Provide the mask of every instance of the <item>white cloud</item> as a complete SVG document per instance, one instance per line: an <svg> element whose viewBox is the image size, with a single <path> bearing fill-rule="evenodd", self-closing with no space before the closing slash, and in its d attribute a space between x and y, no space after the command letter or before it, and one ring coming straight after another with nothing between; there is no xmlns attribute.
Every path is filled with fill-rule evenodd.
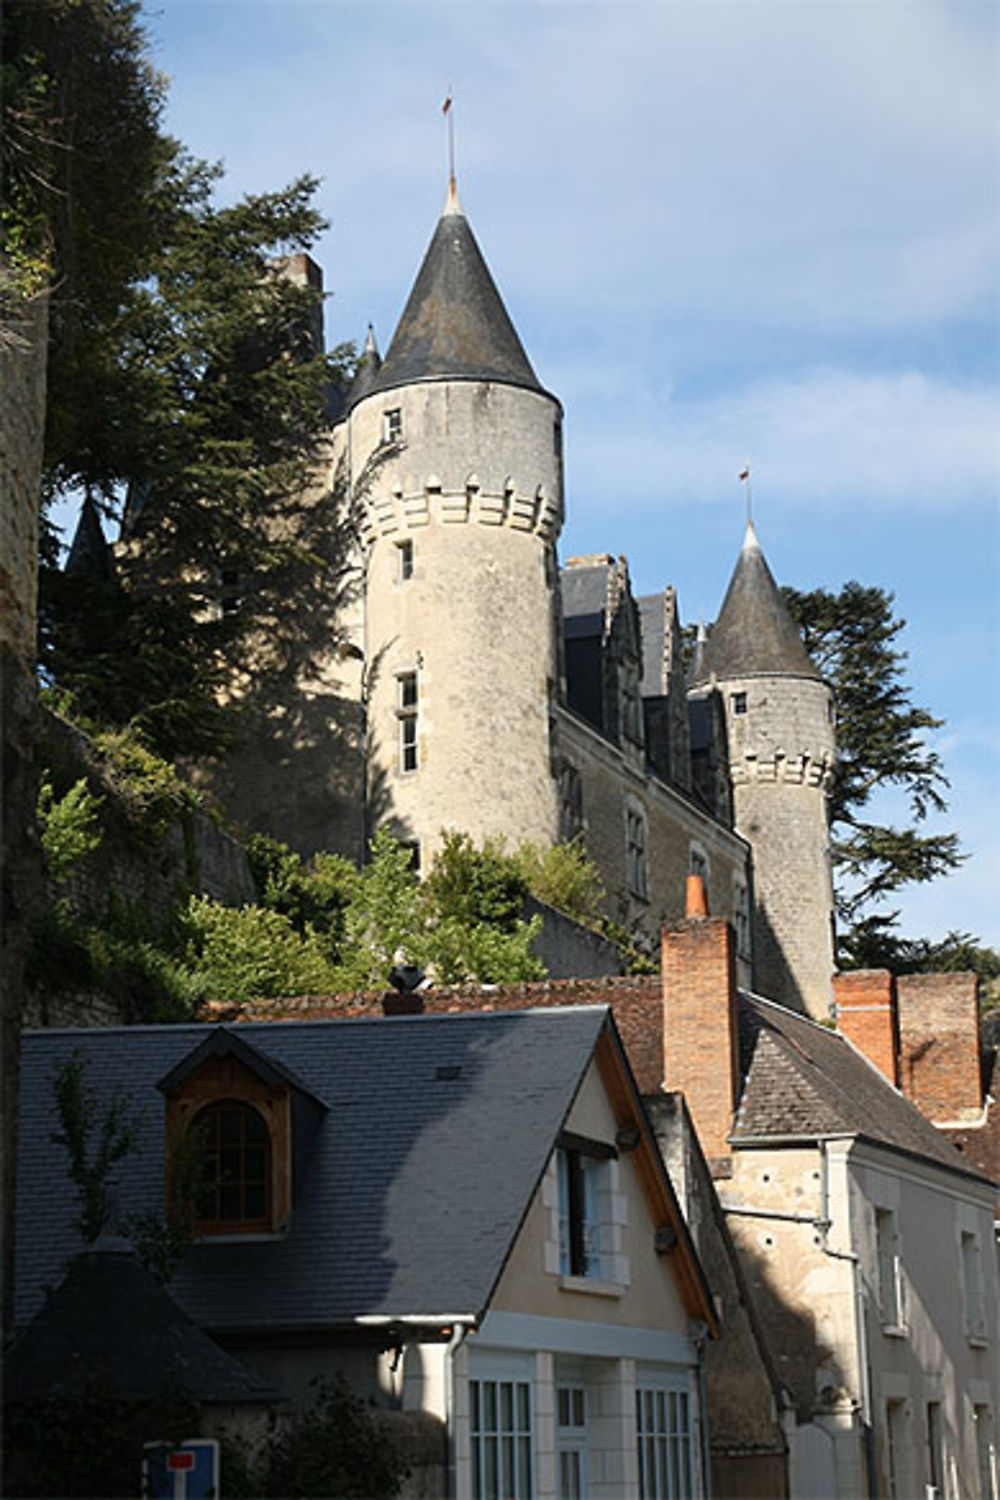
<svg viewBox="0 0 1000 1500"><path fill-rule="evenodd" d="M995 387L954 385L919 374L873 375L850 371L820 370L696 398L634 399L635 385L611 374L597 395L589 389L591 372L585 371L580 389L568 370L561 390L568 407L567 439L571 472L579 476L587 494L615 493L621 503L638 505L691 498L729 500L733 472L747 457L772 506L788 503L889 505L944 512L997 499L1000 453L996 416L1000 394Z"/></svg>

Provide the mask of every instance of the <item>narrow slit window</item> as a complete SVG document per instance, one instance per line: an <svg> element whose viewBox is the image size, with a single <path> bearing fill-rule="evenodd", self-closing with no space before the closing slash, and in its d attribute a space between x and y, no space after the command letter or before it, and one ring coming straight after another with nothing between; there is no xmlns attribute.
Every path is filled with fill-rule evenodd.
<svg viewBox="0 0 1000 1500"><path fill-rule="evenodd" d="M413 577L414 567L414 544L412 539L406 539L396 544L396 577L398 582L405 582Z"/></svg>
<svg viewBox="0 0 1000 1500"><path fill-rule="evenodd" d="M418 767L418 689L417 672L401 673L397 678L397 707L399 768L403 773L414 772Z"/></svg>

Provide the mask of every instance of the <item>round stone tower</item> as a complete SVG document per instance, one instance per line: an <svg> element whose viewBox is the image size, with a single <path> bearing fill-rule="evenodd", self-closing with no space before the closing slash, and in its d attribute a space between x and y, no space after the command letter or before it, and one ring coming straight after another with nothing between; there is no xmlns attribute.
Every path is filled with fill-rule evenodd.
<svg viewBox="0 0 1000 1500"><path fill-rule="evenodd" d="M359 493L364 567L364 648L366 679L368 827L386 826L417 845L425 866L447 828L468 832L477 841L490 834L555 841L558 831L556 786L552 772L551 713L558 678L556 543L563 519L561 405L537 380L451 185L441 217L383 363L368 344L346 420L347 458L352 482Z"/></svg>
<svg viewBox="0 0 1000 1500"><path fill-rule="evenodd" d="M750 523L719 617L696 662L692 693L718 692L723 704L736 830L751 844L753 855L753 986L761 994L822 1020L829 1016L834 965L832 888L827 792L835 758L833 696L806 651L759 546Z"/></svg>

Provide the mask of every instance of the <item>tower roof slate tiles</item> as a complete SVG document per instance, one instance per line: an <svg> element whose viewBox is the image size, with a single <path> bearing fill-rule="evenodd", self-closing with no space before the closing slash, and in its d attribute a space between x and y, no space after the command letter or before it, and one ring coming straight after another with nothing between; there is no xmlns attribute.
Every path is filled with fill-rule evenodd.
<svg viewBox="0 0 1000 1500"><path fill-rule="evenodd" d="M712 679L727 680L764 675L802 677L821 680L821 674L808 655L760 547L752 523L748 523L745 539L717 621L708 638L701 655L693 685L707 685Z"/></svg>
<svg viewBox="0 0 1000 1500"><path fill-rule="evenodd" d="M413 383L431 380L465 379L497 382L542 390L457 198L451 191L383 362L365 395Z"/></svg>

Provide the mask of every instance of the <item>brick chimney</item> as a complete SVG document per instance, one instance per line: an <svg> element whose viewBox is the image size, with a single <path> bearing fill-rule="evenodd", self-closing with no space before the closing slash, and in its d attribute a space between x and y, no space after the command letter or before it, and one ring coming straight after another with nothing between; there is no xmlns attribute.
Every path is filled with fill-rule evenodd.
<svg viewBox="0 0 1000 1500"><path fill-rule="evenodd" d="M687 914L683 920L665 924L662 933L662 972L664 1019L664 1087L684 1094L705 1155L712 1167L719 1168L730 1158L728 1140L738 1099L739 1071L734 929L725 920L708 916L702 879L689 877Z"/></svg>
<svg viewBox="0 0 1000 1500"><path fill-rule="evenodd" d="M907 1096L931 1121L957 1123L978 1115L982 1105L981 1061L977 979L974 973L900 975L897 981L901 1060L901 1087Z"/></svg>
<svg viewBox="0 0 1000 1500"><path fill-rule="evenodd" d="M838 1031L865 1055L895 1087L899 1084L898 1066L899 1042L896 1014L895 980L888 970L877 969L839 972L834 975L834 1002Z"/></svg>

